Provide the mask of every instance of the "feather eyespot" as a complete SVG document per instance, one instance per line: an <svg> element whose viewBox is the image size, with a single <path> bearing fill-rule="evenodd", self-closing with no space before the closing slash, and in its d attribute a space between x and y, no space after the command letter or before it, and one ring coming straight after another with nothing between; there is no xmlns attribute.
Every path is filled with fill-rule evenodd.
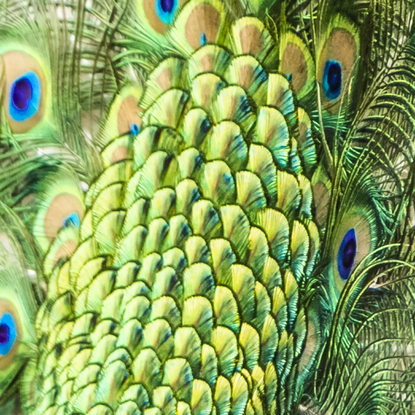
<svg viewBox="0 0 415 415"><path fill-rule="evenodd" d="M117 114L117 124L118 134L121 135L130 132L135 136L140 132L141 119L137 113L139 109L138 106L138 99L130 94L120 102L119 107ZM115 137L111 137L112 140Z"/></svg>
<svg viewBox="0 0 415 415"><path fill-rule="evenodd" d="M37 184L37 191L35 195L36 217L33 224L32 232L40 248L46 252L50 247L51 244L61 231L61 228L74 228L78 232L85 212L84 197L79 177L73 172L62 169L56 171L48 172Z"/></svg>
<svg viewBox="0 0 415 415"><path fill-rule="evenodd" d="M4 107L10 128L11 132L19 134L26 133L35 127L46 117L50 115L48 82L44 68L40 59L21 51L6 51L1 56L5 78L4 93L5 98L4 103Z"/></svg>
<svg viewBox="0 0 415 415"><path fill-rule="evenodd" d="M297 96L300 99L305 96L314 88L315 72L314 61L305 43L297 36L289 31L282 34L280 45L280 57L279 70L286 76Z"/></svg>
<svg viewBox="0 0 415 415"><path fill-rule="evenodd" d="M13 303L7 299L0 298L0 371L6 370L13 364L15 355L17 354L22 334L19 314Z"/></svg>
<svg viewBox="0 0 415 415"><path fill-rule="evenodd" d="M46 237L50 242L57 236L60 228L63 227L68 227L70 223L80 228L80 222L84 214L84 209L83 202L80 195L78 196L75 192L78 188L73 188L74 194L63 192L55 196L51 202L48 208L44 213L43 230Z"/></svg>
<svg viewBox="0 0 415 415"><path fill-rule="evenodd" d="M38 76L33 71L29 71L17 79L12 83L10 95L10 102L9 113L14 120L18 122L23 122L34 116L38 112L41 99L41 85Z"/></svg>
<svg viewBox="0 0 415 415"><path fill-rule="evenodd" d="M17 328L13 316L9 313L5 312L1 318L0 323L0 356L4 356L8 354L12 348L16 340L17 336Z"/></svg>
<svg viewBox="0 0 415 415"><path fill-rule="evenodd" d="M178 7L178 1L176 0L156 0L155 3L156 12L161 21L165 24L172 24L173 21L175 16L176 11Z"/></svg>
<svg viewBox="0 0 415 415"><path fill-rule="evenodd" d="M355 261L357 250L357 242L356 233L354 228L350 228L344 236L339 249L337 257L337 264L339 275L342 280L347 280L350 276Z"/></svg>
<svg viewBox="0 0 415 415"><path fill-rule="evenodd" d="M173 23L180 5L183 0L140 0L143 8L144 13L151 28L155 30L158 34L164 34L167 28Z"/></svg>
<svg viewBox="0 0 415 415"><path fill-rule="evenodd" d="M323 91L325 96L330 100L336 100L339 96L341 92L342 88L342 70L341 65L338 61L328 60L325 65L323 76Z"/></svg>
<svg viewBox="0 0 415 415"><path fill-rule="evenodd" d="M219 39L224 22L222 13L223 13L221 6L217 7L213 4L207 1L202 0L193 8L188 6L184 8L178 19L178 24L183 24L185 38L191 49L195 50L204 45L215 42ZM192 5L192 3L187 3L188 5ZM184 17L188 17L185 20Z"/></svg>
<svg viewBox="0 0 415 415"><path fill-rule="evenodd" d="M335 240L329 245L332 245L331 255L332 261L332 276L333 288L338 296L340 295L355 269L359 267L360 272L364 268L366 259L376 248L378 231L375 214L374 210L370 204L358 204L350 211L346 212L339 218L339 222L333 235Z"/></svg>
<svg viewBox="0 0 415 415"><path fill-rule="evenodd" d="M316 42L317 46L316 54L317 64L316 70L317 80L322 90L322 105L327 112L332 115L337 114L344 104L342 98L346 96L353 96L353 90L350 86L353 78L357 75L359 68L360 41L358 29L350 22L339 14L332 18L327 28L322 33L319 40Z"/></svg>

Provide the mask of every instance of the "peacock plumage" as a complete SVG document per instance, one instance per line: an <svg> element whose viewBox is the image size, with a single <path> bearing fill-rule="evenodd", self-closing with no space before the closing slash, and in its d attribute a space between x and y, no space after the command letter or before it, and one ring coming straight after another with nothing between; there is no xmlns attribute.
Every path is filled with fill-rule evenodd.
<svg viewBox="0 0 415 415"><path fill-rule="evenodd" d="M4 414L63 415L150 415L415 414L415 289L414 208L415 166L415 4L408 0L339 1L261 0L97 0L79 1L33 0L25 2L5 1L0 10L0 39L2 104L0 126L0 409Z"/></svg>

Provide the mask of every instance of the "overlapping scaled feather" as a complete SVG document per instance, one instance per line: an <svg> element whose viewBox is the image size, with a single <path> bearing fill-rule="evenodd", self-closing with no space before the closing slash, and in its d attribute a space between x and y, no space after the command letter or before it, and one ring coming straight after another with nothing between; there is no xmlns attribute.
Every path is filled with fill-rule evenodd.
<svg viewBox="0 0 415 415"><path fill-rule="evenodd" d="M233 25L225 26L225 12L222 3L196 0L186 4L176 20L188 19L195 7L218 19L218 28L224 27L221 35L207 33L207 43L218 40L218 45L183 45L184 58L167 58L150 74L139 105L142 109L136 137L117 138L118 131L103 153L107 167L88 192L86 203L89 208L82 223L80 244L68 263L47 269L48 297L36 323L39 338L45 349L37 363L37 392L27 406L28 411L44 411L47 405L60 411L89 412L108 405L115 411L123 411L130 394L144 393L147 398L129 403L138 410L176 410L183 405L193 412L211 412L214 405L223 405L222 388L228 388L231 411L243 412L250 406L269 412L277 404L282 412L291 410L296 388L297 368L305 340L305 317L300 301L300 290L316 257L319 237L312 219L310 181L303 173L302 159L310 172L316 162L314 146L309 133L299 147L298 118L311 130L311 121L296 107L289 83L283 75L267 73L263 67L276 45L262 23L254 17L237 20ZM97 366L96 381L75 384L75 379L89 373L89 363ZM283 398L280 403L269 392L266 400L264 387L274 387ZM115 112L128 101L114 100ZM243 35L247 30L257 37L257 45L252 44L254 38ZM186 25L176 23L177 36L187 36L179 33ZM205 88L213 77L217 77L216 86ZM71 365L72 357L76 359L76 370Z"/></svg>
<svg viewBox="0 0 415 415"><path fill-rule="evenodd" d="M404 20L397 11L412 11L410 3L403 0L396 7L386 0L373 4L324 0L308 5L304 2L191 0L58 3L51 1L47 9L73 38L71 60L78 92L80 128L100 150L102 168L84 197L78 174L63 163L36 171L32 205L39 207L32 230L37 242L47 251L41 272L46 291L35 320L27 320L28 345L36 334L36 348L22 351L23 361L4 353L16 369L26 365L20 378L22 407L25 414L185 414L392 413L412 413L413 397L413 249L403 244L411 240L409 215L413 198L413 99L410 94L414 79L410 13ZM377 41L386 54L372 54ZM67 117L74 107L63 107ZM24 298L18 289L16 303Z"/></svg>

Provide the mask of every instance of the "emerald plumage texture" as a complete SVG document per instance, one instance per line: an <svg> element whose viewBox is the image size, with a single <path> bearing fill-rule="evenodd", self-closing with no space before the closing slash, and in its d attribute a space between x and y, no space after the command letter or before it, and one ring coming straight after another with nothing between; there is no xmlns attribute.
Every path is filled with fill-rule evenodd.
<svg viewBox="0 0 415 415"><path fill-rule="evenodd" d="M243 0L138 0L57 2L36 0L22 5L7 3L0 11L0 30L4 99L0 139L0 178L7 178L9 166L22 183L5 180L0 189L0 277L4 289L0 294L0 410L11 411L18 395L23 414L73 415L170 414L294 414L412 413L413 392L413 208L413 83L413 5L409 0L367 2ZM36 34L40 44L29 44L24 34Z"/></svg>

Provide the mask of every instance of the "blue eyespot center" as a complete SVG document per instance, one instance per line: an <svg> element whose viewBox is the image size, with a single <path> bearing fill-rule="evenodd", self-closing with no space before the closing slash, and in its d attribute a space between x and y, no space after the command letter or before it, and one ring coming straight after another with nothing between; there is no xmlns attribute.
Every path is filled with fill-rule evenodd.
<svg viewBox="0 0 415 415"><path fill-rule="evenodd" d="M174 0L160 0L160 6L162 10L166 13L171 13L173 9L174 5Z"/></svg>
<svg viewBox="0 0 415 415"><path fill-rule="evenodd" d="M323 76L323 90L326 97L331 100L334 100L338 98L341 92L342 86L342 69L340 63L336 61L328 60L325 65Z"/></svg>
<svg viewBox="0 0 415 415"><path fill-rule="evenodd" d="M27 109L33 93L31 84L28 78L24 77L17 80L15 84L13 90L12 97L12 101L15 108L22 111Z"/></svg>
<svg viewBox="0 0 415 415"><path fill-rule="evenodd" d="M338 269L340 276L343 280L347 280L350 276L354 263L357 251L357 243L355 229L351 227L346 233L344 237L340 246L337 259Z"/></svg>
<svg viewBox="0 0 415 415"><path fill-rule="evenodd" d="M140 131L140 127L137 124L133 123L130 126L130 130L133 135L136 136L138 135Z"/></svg>
<svg viewBox="0 0 415 415"><path fill-rule="evenodd" d="M353 265L355 253L356 253L356 242L353 238L346 243L343 252L342 264L344 268L349 268Z"/></svg>
<svg viewBox="0 0 415 415"><path fill-rule="evenodd" d="M286 75L286 77L288 81L288 82L292 82L292 74L290 73Z"/></svg>
<svg viewBox="0 0 415 415"><path fill-rule="evenodd" d="M29 71L16 80L14 82L11 87L9 113L15 121L21 122L25 121L37 113L40 105L41 91L41 85L38 76L33 71Z"/></svg>
<svg viewBox="0 0 415 415"><path fill-rule="evenodd" d="M200 44L201 46L205 46L207 42L206 35L203 31L200 37Z"/></svg>
<svg viewBox="0 0 415 415"><path fill-rule="evenodd" d="M9 313L4 313L0 320L0 355L4 356L8 354L13 346L16 340L17 336L17 331L15 322L13 316Z"/></svg>
<svg viewBox="0 0 415 415"><path fill-rule="evenodd" d="M161 21L166 24L172 24L174 19L175 14L178 7L178 0L155 0L155 6L156 12Z"/></svg>
<svg viewBox="0 0 415 415"><path fill-rule="evenodd" d="M66 227L73 225L79 228L80 226L80 219L78 213L74 212L73 211L70 215L63 220L63 226Z"/></svg>
<svg viewBox="0 0 415 415"><path fill-rule="evenodd" d="M8 342L10 337L10 329L8 325L4 324L0 324L0 345L2 345Z"/></svg>

